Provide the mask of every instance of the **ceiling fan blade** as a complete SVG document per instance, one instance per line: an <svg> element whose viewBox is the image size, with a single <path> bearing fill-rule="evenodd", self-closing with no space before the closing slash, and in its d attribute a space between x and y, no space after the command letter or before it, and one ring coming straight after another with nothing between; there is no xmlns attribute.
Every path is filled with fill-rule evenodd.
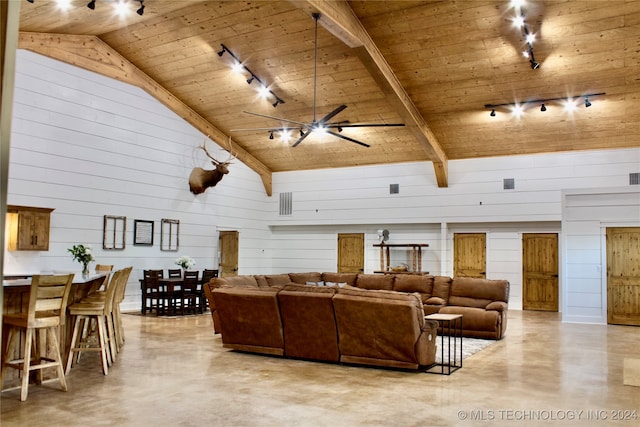
<svg viewBox="0 0 640 427"><path fill-rule="evenodd" d="M338 124L325 125L325 127L333 128L337 128L339 127L343 128L352 127L387 127L404 126L406 125L402 123L388 124L375 124L371 123L369 124L346 124L342 125Z"/></svg>
<svg viewBox="0 0 640 427"><path fill-rule="evenodd" d="M303 134L300 137L292 146L292 147L296 147L312 132L311 129L309 129Z"/></svg>
<svg viewBox="0 0 640 427"><path fill-rule="evenodd" d="M318 124L322 125L326 123L329 120L342 111L347 108L347 106L343 104L336 108L320 120L319 119Z"/></svg>
<svg viewBox="0 0 640 427"><path fill-rule="evenodd" d="M331 131L327 131L327 133L337 137L360 145L368 148L371 146L370 145L354 139L337 133Z"/></svg>
<svg viewBox="0 0 640 427"><path fill-rule="evenodd" d="M308 125L310 124L301 122L288 119L271 116L253 112L245 111L243 111L244 113L253 115L270 119L283 121L288 123L292 123L307 127L310 126Z"/></svg>
<svg viewBox="0 0 640 427"><path fill-rule="evenodd" d="M280 132L285 131L296 130L300 128L294 128L280 127L276 128L270 127L272 128L248 128L234 129L230 129L230 132L261 131L265 131Z"/></svg>

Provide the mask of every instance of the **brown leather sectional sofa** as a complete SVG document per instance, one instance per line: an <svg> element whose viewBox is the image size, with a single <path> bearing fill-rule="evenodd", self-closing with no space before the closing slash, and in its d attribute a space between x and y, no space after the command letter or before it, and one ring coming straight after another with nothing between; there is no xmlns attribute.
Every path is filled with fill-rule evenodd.
<svg viewBox="0 0 640 427"><path fill-rule="evenodd" d="M261 288L282 287L291 283L305 284L322 282L326 285L342 286L347 285L368 290L382 290L409 293L417 293L422 303L425 315L439 312L463 315L463 335L469 337L501 339L506 332L509 291L509 282L505 280L494 280L460 277L453 278L445 276L425 276L405 274L384 274L324 273L312 272L310 273L295 273L272 275L238 276L213 279L205 289L210 301L215 333L220 331L219 318L215 304L210 296L210 289L224 286Z"/></svg>
<svg viewBox="0 0 640 427"><path fill-rule="evenodd" d="M366 290L353 287L315 287L288 282L284 285L262 286L246 286L251 280L237 278L230 278L208 284L206 291L224 347L236 350L314 360L413 369L432 365L435 361L437 322L425 320L421 302L417 295L379 290Z"/></svg>

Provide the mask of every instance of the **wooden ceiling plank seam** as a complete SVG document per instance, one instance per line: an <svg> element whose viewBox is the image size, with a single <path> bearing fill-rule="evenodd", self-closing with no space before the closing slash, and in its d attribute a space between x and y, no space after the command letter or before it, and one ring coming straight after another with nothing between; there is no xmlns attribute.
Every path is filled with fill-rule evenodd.
<svg viewBox="0 0 640 427"><path fill-rule="evenodd" d="M100 74L112 78L134 85L141 88L190 124L225 148L225 140L231 145L230 150L237 159L241 161L260 176L268 196L272 196L272 173L270 169L236 143L228 136L143 72L95 36L74 36L56 35L20 32L19 48L27 49ZM94 49L78 48L74 41L82 40L81 46L92 45ZM93 50L95 55L88 54L87 50Z"/></svg>
<svg viewBox="0 0 640 427"><path fill-rule="evenodd" d="M321 22L331 32L337 28L338 32L355 51L371 74L381 87L382 91L388 94L392 100L401 106L403 112L401 116L409 118L411 122L408 126L416 138L423 146L434 166L434 170L439 187L448 187L447 157L434 134L404 89L391 68L349 5L346 1L332 2L326 2L314 0L308 0L307 4L322 14Z"/></svg>

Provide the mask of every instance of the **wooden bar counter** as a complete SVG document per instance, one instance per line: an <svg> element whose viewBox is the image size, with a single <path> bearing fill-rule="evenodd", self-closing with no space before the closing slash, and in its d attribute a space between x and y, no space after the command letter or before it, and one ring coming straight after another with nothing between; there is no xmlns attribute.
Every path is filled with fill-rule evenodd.
<svg viewBox="0 0 640 427"><path fill-rule="evenodd" d="M31 282L30 274L24 275L9 275L6 277L23 277L18 279L3 280L3 313L13 313L26 311L28 305ZM95 290L102 284L108 272L90 274L86 277L79 273L75 273L71 291L69 296L68 305L78 302L88 294L90 290ZM67 314L65 324L61 327L60 336L61 353L65 363L68 353L73 325ZM0 364L4 359L4 354L6 346L7 332L3 324L2 339L2 350L0 356ZM12 369L7 371L7 378L5 378L5 387L17 377L17 371ZM47 272L42 274L68 274L71 272L61 273L51 273ZM18 358L21 354L14 354L11 358ZM22 349L22 343L18 348Z"/></svg>

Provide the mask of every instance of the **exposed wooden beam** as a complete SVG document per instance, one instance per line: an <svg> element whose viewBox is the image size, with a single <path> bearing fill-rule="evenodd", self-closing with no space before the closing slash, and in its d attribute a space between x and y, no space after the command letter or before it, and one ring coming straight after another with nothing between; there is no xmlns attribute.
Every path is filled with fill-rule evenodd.
<svg viewBox="0 0 640 427"><path fill-rule="evenodd" d="M265 165L232 140L229 136L213 125L142 71L97 37L91 36L20 32L18 48L26 49L76 66L84 69L140 87L192 125L201 132L220 143L231 144L231 149L237 159L259 174L268 197L272 195L272 171Z"/></svg>
<svg viewBox="0 0 640 427"><path fill-rule="evenodd" d="M319 22L325 28L350 47L354 49L365 66L386 95L388 99L398 107L398 111L415 137L422 145L433 164L437 182L439 187L448 187L448 158L433 133L382 54L349 5L346 0L331 1L315 0L307 0L306 2L292 1L292 3L310 13L317 12L321 15Z"/></svg>

